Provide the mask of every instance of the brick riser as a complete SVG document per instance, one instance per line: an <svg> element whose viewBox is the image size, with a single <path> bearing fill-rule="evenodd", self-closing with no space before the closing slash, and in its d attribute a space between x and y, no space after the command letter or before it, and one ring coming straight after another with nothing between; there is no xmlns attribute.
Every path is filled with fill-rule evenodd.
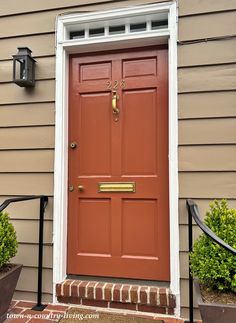
<svg viewBox="0 0 236 323"><path fill-rule="evenodd" d="M63 282L56 285L56 293L58 301L62 303L73 304L79 304L83 305L132 310L163 314L174 315L174 310L176 305L175 296L171 294L169 288L160 288L153 286L143 286L127 284L120 284L100 282L75 280L66 280Z"/></svg>

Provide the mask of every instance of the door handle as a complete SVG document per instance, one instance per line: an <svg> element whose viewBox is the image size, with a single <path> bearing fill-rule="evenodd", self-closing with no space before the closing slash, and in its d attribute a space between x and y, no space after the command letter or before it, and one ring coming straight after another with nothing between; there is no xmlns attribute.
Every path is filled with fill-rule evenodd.
<svg viewBox="0 0 236 323"><path fill-rule="evenodd" d="M112 91L112 109L114 114L119 114L119 110L120 111L118 107L117 109L117 101L119 98L119 96L116 91Z"/></svg>
<svg viewBox="0 0 236 323"><path fill-rule="evenodd" d="M84 190L84 186L82 185L78 185L78 190L79 192L83 192Z"/></svg>

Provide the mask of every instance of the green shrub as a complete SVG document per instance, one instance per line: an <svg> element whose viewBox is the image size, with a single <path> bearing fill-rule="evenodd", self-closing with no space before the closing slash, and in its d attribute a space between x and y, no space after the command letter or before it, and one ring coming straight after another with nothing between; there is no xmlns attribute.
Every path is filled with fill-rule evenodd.
<svg viewBox="0 0 236 323"><path fill-rule="evenodd" d="M220 291L231 291L236 292L236 257L231 253L213 241L211 238L204 234L203 234L194 242L193 250L190 254L190 267L193 276L198 278L199 282L207 286L211 289L216 289ZM236 209L229 209L226 200L221 201L215 201L210 204L210 211L207 212L204 222L215 234L229 245L236 249Z"/></svg>
<svg viewBox="0 0 236 323"><path fill-rule="evenodd" d="M7 213L0 212L0 268L7 263L10 259L16 255L17 249L18 244L17 243L16 233L13 226L9 221L9 217Z"/></svg>

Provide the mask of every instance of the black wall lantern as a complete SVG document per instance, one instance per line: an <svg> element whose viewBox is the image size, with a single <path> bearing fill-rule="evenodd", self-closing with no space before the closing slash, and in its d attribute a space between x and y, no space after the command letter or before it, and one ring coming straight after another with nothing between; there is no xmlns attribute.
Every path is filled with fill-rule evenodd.
<svg viewBox="0 0 236 323"><path fill-rule="evenodd" d="M25 47L18 47L18 53L15 55L13 55L13 82L22 87L33 87L35 84L35 63L36 61L32 58L31 53L32 52L29 48Z"/></svg>

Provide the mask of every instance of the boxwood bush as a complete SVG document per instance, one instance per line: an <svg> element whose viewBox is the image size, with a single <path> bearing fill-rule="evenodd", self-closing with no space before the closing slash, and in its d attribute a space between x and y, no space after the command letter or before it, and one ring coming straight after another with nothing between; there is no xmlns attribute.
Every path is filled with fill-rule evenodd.
<svg viewBox="0 0 236 323"><path fill-rule="evenodd" d="M5 212L0 212L0 268L2 267L9 262L10 259L16 255L18 245L17 242L16 233L12 224L10 223L8 214Z"/></svg>
<svg viewBox="0 0 236 323"><path fill-rule="evenodd" d="M236 257L231 253L213 241L211 238L204 234L203 234L194 242L193 250L190 254L190 267L193 276L198 278L199 282L205 285L211 289L216 289L220 291L231 291L236 292ZM235 249L236 249L236 209L229 209L226 199L220 201L215 201L210 204L210 209L206 214L204 222L217 236Z"/></svg>

